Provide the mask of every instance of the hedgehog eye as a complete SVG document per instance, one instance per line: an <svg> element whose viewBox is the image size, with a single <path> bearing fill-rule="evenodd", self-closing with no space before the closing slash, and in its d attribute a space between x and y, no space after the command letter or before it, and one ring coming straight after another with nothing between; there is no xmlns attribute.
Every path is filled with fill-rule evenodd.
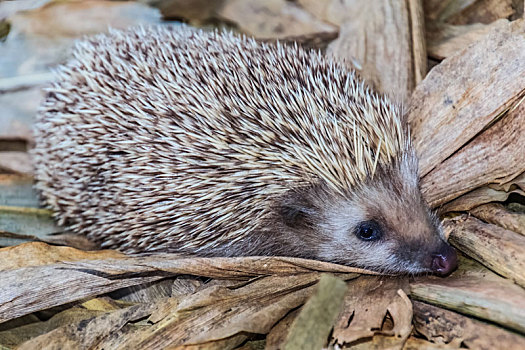
<svg viewBox="0 0 525 350"><path fill-rule="evenodd" d="M383 235L380 225L374 220L366 221L360 223L357 227L355 231L356 236L360 239L366 241L375 241L380 239Z"/></svg>

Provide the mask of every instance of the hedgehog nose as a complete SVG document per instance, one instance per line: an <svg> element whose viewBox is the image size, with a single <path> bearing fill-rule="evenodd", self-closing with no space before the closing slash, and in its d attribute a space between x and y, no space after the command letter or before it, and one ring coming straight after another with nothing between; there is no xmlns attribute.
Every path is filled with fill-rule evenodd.
<svg viewBox="0 0 525 350"><path fill-rule="evenodd" d="M432 255L432 259L431 268L434 273L440 276L445 276L451 273L457 266L457 255L455 249L449 245L445 243L442 247L439 252Z"/></svg>

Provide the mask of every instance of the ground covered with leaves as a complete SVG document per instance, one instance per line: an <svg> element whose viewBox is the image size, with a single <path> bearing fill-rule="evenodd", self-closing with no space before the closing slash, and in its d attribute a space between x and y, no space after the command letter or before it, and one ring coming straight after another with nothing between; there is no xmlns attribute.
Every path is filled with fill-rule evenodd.
<svg viewBox="0 0 525 350"><path fill-rule="evenodd" d="M406 0L402 1L338 0L315 1L311 0L133 1L37 1L0 2L0 217L0 316L0 349L81 348L85 349L150 348L270 349L369 348L413 349L461 348L480 349L525 349L525 32L522 0ZM32 121L43 95L42 88L52 77L50 70L66 60L73 41L82 36L140 24L179 25L180 21L206 29L225 28L268 41L294 42L344 61L376 89L404 105L420 160L423 193L430 205L439 212L450 241L460 251L459 268L449 277L418 276L390 277L335 264L284 257L204 258L170 255L130 256L114 251L99 251L91 242L57 228L48 210L41 208L32 186L32 168L30 156Z"/></svg>

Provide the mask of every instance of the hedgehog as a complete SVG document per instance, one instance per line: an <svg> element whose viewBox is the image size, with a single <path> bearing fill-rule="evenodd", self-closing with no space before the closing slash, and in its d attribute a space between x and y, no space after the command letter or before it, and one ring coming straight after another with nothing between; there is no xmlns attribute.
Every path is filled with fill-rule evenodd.
<svg viewBox="0 0 525 350"><path fill-rule="evenodd" d="M420 191L417 158L401 108L373 91L344 63L298 46L266 43L225 31L203 31L185 26L171 27L161 26L134 28L97 35L76 44L71 60L56 70L56 80L46 90L46 96L37 116L33 151L36 185L45 205L53 210L58 223L75 233L83 234L103 248L113 248L128 253L168 252L204 256L287 256L321 260L391 274L450 273L456 266L456 251L447 243L438 219L425 202Z"/></svg>

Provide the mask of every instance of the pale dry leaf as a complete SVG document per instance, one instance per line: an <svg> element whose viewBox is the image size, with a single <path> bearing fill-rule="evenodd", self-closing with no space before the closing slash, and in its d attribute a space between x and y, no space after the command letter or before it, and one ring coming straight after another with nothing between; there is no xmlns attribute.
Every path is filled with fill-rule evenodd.
<svg viewBox="0 0 525 350"><path fill-rule="evenodd" d="M525 164L523 156L525 152L525 102L521 102L518 107L505 115L486 130L479 133L476 137L454 153L435 168L423 178L421 186L423 194L431 206L436 207L452 200L476 188L492 183L503 183L510 178L514 178L525 171Z"/></svg>
<svg viewBox="0 0 525 350"><path fill-rule="evenodd" d="M462 215L453 219L445 219L443 223L444 229L449 232L449 241L461 251L497 273L513 280L520 285L525 287L525 236L492 224L488 224L468 215Z"/></svg>
<svg viewBox="0 0 525 350"><path fill-rule="evenodd" d="M439 60L446 58L458 53L469 46L482 38L490 32L497 28L501 28L508 25L508 20L502 19L489 24L485 24L477 23L465 25L455 25L439 22L426 23L426 39L428 55L433 58Z"/></svg>
<svg viewBox="0 0 525 350"><path fill-rule="evenodd" d="M42 100L43 94L40 86L27 89L4 93L0 93L0 140L21 140L28 141L32 140L32 123L38 107ZM0 66L5 66L4 60L0 52ZM29 169L26 164L24 170L30 173L32 169Z"/></svg>
<svg viewBox="0 0 525 350"><path fill-rule="evenodd" d="M348 9L352 4L353 0L328 0L324 1L312 0L297 0L298 4L306 10L322 21L333 24L333 25L340 26L345 20L348 13Z"/></svg>
<svg viewBox="0 0 525 350"><path fill-rule="evenodd" d="M373 335L383 335L391 337L393 342L392 346L401 347L411 331L412 307L410 301L403 290L408 290L407 280L403 278L397 278L369 276L363 276L350 284L345 298L344 305L333 332L333 343L341 345L348 345L355 344L367 339L372 340ZM392 327L388 330L384 326L386 317L391 317Z"/></svg>
<svg viewBox="0 0 525 350"><path fill-rule="evenodd" d="M525 337L517 334L484 322L464 316L460 314L421 302L414 301L414 325L418 333L422 334L429 340L439 344L449 344L460 348L462 344L471 349L491 350L497 348L511 350L517 350L525 348Z"/></svg>
<svg viewBox="0 0 525 350"><path fill-rule="evenodd" d="M497 29L459 54L448 58L432 69L427 76L417 87L412 96L408 117L411 126L414 143L420 157L420 172L423 177L470 141L496 119L512 107L522 98L525 91L525 62L522 58L525 50L525 24L523 20L518 20L503 28ZM461 177L453 180L456 185L462 186L463 182Z"/></svg>
<svg viewBox="0 0 525 350"><path fill-rule="evenodd" d="M328 48L327 54L341 61L345 62L352 68L357 68L360 75L378 91L388 95L398 102L406 102L415 86L426 74L426 53L424 41L424 30L422 22L422 11L417 1L401 1L391 2L360 0L347 4L345 20L341 25L339 38L331 43Z"/></svg>
<svg viewBox="0 0 525 350"><path fill-rule="evenodd" d="M33 172L33 167L31 159L27 152L13 151L0 152L0 172L5 172L19 174L31 175Z"/></svg>
<svg viewBox="0 0 525 350"><path fill-rule="evenodd" d="M338 30L333 26L319 20L296 4L285 0L268 0L263 2L256 0L225 0L223 6L218 12L218 16L222 18L236 23L240 30L257 38L282 38L290 36L297 36L325 32L335 32Z"/></svg>
<svg viewBox="0 0 525 350"><path fill-rule="evenodd" d="M66 1L50 2L39 8L14 14L9 18L14 34L21 34L25 36L62 37L75 37L107 31L108 27L119 28L126 28L133 25L160 22L161 17L158 10L136 2L121 1L87 0L85 1Z"/></svg>

